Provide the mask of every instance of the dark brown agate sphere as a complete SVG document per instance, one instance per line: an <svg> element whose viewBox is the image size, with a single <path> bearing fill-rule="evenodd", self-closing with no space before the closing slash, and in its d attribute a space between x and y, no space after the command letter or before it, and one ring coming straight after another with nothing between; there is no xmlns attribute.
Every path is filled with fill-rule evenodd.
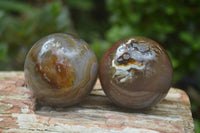
<svg viewBox="0 0 200 133"><path fill-rule="evenodd" d="M162 100L166 95L171 85L173 77L173 72L172 65L169 58L167 54L164 50L159 44L152 40L146 38L140 37L130 37L132 38L127 38L119 41L114 44L111 48L107 50L103 57L101 62L99 71L100 81L104 91L109 98L110 98L112 102L119 106L134 109L143 109L148 108L156 104Z"/></svg>
<svg viewBox="0 0 200 133"><path fill-rule="evenodd" d="M24 69L26 82L30 90L31 90L38 101L48 105L60 107L68 106L76 104L83 100L90 92L96 80L97 76L98 63L95 55L89 46L86 42L73 35L56 33L43 38L37 42L33 46L26 57Z"/></svg>

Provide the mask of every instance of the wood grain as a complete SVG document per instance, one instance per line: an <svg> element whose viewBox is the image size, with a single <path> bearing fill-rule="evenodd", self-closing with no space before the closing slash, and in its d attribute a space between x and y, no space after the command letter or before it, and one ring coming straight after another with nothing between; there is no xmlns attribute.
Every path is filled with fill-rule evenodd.
<svg viewBox="0 0 200 133"><path fill-rule="evenodd" d="M127 133L131 132L148 133L158 133L162 132L171 133L190 133L194 132L194 126L190 108L190 102L186 93L179 89L171 88L165 99L160 103L150 109L141 111L129 110L120 108L113 105L105 95L101 88L99 81L96 84L90 95L78 105L66 108L52 108L48 106L43 106L36 102L30 91L26 87L24 81L24 76L23 72L0 72L0 132L20 132L24 133L33 132L58 132L95 133L109 132L116 133Z"/></svg>

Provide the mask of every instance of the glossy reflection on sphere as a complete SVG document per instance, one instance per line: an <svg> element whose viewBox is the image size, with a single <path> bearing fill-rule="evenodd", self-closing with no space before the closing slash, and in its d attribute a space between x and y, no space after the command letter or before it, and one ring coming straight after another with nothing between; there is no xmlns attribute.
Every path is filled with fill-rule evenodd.
<svg viewBox="0 0 200 133"><path fill-rule="evenodd" d="M44 103L52 106L56 106L60 107L73 105L78 103L89 94L96 80L97 76L97 72L98 66L96 56L90 48L87 43L75 36L66 34L62 34L56 33L43 38L37 42L31 49L26 57L24 69L25 73L25 79L28 86L38 100Z"/></svg>
<svg viewBox="0 0 200 133"><path fill-rule="evenodd" d="M104 55L101 62L99 72L100 79L102 87L107 96L117 105L128 108L137 109L143 109L148 108L156 104L162 100L166 95L171 85L173 77L173 71L172 66L170 60L168 56L164 50L159 44L152 40L146 38L140 37L130 37L132 38L127 38L119 41L114 44Z"/></svg>

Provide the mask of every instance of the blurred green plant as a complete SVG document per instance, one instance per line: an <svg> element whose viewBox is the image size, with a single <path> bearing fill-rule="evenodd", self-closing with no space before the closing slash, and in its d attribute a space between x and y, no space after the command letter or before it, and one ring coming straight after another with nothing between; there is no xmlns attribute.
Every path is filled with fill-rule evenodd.
<svg viewBox="0 0 200 133"><path fill-rule="evenodd" d="M58 32L72 32L72 25L70 20L68 8L63 6L61 2L54 2L46 4L44 7L40 8L35 7L29 4L18 1L11 0L9 1L5 0L1 0L0 3L0 70L11 70L13 69L18 70L22 70L26 53L36 41L45 36L51 33Z"/></svg>
<svg viewBox="0 0 200 133"><path fill-rule="evenodd" d="M194 122L195 129L195 133L200 133L200 122L199 121L195 119Z"/></svg>

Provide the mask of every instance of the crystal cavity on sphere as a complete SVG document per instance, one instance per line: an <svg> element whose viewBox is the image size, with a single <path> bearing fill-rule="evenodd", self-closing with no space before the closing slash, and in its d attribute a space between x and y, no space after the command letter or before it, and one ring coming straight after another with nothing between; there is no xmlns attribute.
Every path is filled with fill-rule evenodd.
<svg viewBox="0 0 200 133"><path fill-rule="evenodd" d="M129 37L131 38L126 38L118 41L111 46L105 53L101 61L99 71L99 76L102 87L104 91L111 101L117 105L122 107L134 109L145 109L155 105L163 99L166 95L172 83L173 77L173 71L171 62L167 54L163 48L156 42L150 39L142 37Z"/></svg>

